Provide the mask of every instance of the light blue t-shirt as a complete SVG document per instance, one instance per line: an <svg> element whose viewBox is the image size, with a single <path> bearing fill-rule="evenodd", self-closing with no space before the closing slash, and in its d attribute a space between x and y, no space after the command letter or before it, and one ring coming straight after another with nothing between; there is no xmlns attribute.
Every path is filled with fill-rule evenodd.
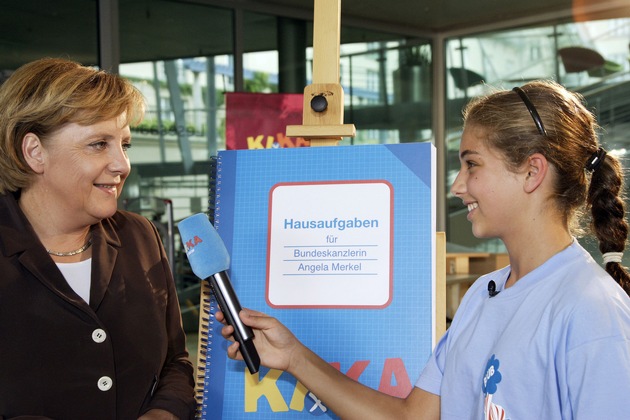
<svg viewBox="0 0 630 420"><path fill-rule="evenodd" d="M519 280L511 288L503 289L511 268L505 268L484 276L477 280L465 295L447 333L438 344L416 384L419 388L441 396L441 419L630 419L630 298L574 239L574 243ZM500 293L490 299L487 283L494 280Z"/></svg>

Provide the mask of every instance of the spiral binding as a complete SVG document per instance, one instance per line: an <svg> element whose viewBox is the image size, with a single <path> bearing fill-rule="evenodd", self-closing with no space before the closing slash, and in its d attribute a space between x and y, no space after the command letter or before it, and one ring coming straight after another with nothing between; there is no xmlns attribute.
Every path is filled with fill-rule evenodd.
<svg viewBox="0 0 630 420"><path fill-rule="evenodd" d="M201 419L206 414L204 411L204 396L206 386L206 382L209 378L211 364L212 328L214 323L213 316L215 305L209 281L205 280L201 282L200 301L198 344L197 364L195 376L195 398L197 403L196 418ZM217 227L219 222L221 173L220 164L220 157L211 157L209 188L209 201L208 214L212 223Z"/></svg>
<svg viewBox="0 0 630 420"><path fill-rule="evenodd" d="M221 157L219 156L216 163L215 168L215 180L214 178L215 186L214 205L213 220L214 228L219 229L220 220L221 202L221 186L222 180Z"/></svg>
<svg viewBox="0 0 630 420"><path fill-rule="evenodd" d="M209 281L205 280L201 282L201 292L199 322L197 364L195 378L195 398L197 402L197 407L196 418L202 418L203 410L205 384L211 363L212 329L214 304Z"/></svg>

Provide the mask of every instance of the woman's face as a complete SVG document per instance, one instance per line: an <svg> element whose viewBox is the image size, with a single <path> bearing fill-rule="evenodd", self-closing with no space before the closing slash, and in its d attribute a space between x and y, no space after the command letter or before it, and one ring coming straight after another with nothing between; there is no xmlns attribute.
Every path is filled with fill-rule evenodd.
<svg viewBox="0 0 630 420"><path fill-rule="evenodd" d="M71 123L66 125L57 131L44 142L43 151L46 165L41 178L48 200L54 200L52 204L63 210L66 216L76 218L77 222L90 224L113 215L117 208L117 199L121 193L124 183L131 170L127 152L131 142L130 129L122 116L87 126Z"/></svg>
<svg viewBox="0 0 630 420"><path fill-rule="evenodd" d="M460 158L461 168L451 188L451 193L461 199L468 209L467 219L472 223L473 234L479 238L486 238L497 237L503 239L512 231L517 231L519 225L518 218L522 211L524 203L523 185L519 175L513 172L509 171L501 154L487 146L485 129L473 126L468 126L464 129L460 146Z"/></svg>

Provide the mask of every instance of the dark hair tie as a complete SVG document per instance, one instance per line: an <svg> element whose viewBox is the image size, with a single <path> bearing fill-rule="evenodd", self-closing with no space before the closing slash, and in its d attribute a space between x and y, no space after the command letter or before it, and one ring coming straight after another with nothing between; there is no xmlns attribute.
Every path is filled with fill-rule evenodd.
<svg viewBox="0 0 630 420"><path fill-rule="evenodd" d="M517 93L527 108L530 114L533 119L539 133L544 136L547 136L547 133L545 129L542 121L535 107L531 101L526 93L519 87L514 87L512 90Z"/></svg>
<svg viewBox="0 0 630 420"><path fill-rule="evenodd" d="M586 164L585 169L591 171L591 172L597 169L603 162L607 153L604 149L600 147L598 150L591 155Z"/></svg>

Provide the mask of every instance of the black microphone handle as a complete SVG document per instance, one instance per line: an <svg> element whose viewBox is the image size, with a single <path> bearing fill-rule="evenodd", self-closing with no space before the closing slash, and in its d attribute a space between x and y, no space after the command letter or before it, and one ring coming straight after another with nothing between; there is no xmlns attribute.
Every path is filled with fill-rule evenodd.
<svg viewBox="0 0 630 420"><path fill-rule="evenodd" d="M260 359L253 342L254 334L250 327L242 323L239 314L242 308L240 304L237 296L232 286L228 274L224 271L215 274L209 278L211 289L228 324L234 328L233 336L239 344L239 350L251 374L258 372L260 364Z"/></svg>

